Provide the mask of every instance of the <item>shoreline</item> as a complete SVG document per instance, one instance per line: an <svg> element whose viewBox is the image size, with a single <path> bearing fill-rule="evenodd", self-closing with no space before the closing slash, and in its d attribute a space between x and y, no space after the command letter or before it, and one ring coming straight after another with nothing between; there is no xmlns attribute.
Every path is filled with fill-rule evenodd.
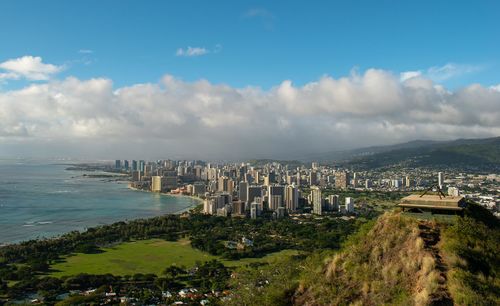
<svg viewBox="0 0 500 306"><path fill-rule="evenodd" d="M198 205L203 204L203 199L194 196L178 194L173 194L162 192L158 195L164 196L181 197L186 197L196 201L193 204L175 211L160 214L159 216L170 215L181 215L187 213L189 214L190 211L198 206ZM45 240L58 239L72 231L66 231L68 232L61 233L55 236L47 237L41 237L33 239L29 239L10 243L11 242L0 242L0 248L13 245L19 244L27 241L34 240L38 241ZM96 228L100 226L107 225L122 221L126 222L141 219L148 219L158 217L156 216L149 216L151 217L139 218L123 219L114 221L110 223L103 224L87 227L81 230L76 230L82 233L87 231L92 228ZM147 190L138 189L130 186L130 182L127 180L128 189L135 191L147 192L148 193L154 193ZM118 183L125 183L125 181L121 181Z"/></svg>
<svg viewBox="0 0 500 306"><path fill-rule="evenodd" d="M166 192L153 192L148 190L140 189L133 187L130 184L130 182L128 182L128 188L135 191L139 191L149 193L162 195L166 196L181 197L185 197L190 198L199 202L201 203L202 205L204 200L202 198L191 195L179 194L174 194Z"/></svg>

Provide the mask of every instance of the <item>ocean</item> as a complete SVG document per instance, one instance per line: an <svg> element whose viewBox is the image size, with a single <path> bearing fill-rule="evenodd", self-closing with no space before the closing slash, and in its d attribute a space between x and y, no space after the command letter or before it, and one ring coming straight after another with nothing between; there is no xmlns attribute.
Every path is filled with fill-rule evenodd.
<svg viewBox="0 0 500 306"><path fill-rule="evenodd" d="M94 178L84 177L83 174L100 174L96 172L87 172L64 170L69 166L60 163L43 161L0 160L0 245L33 239L54 237L75 230L81 231L90 227L139 218L146 218L171 213L178 213L198 204L197 200L187 197L163 195L129 189L127 182L118 182L108 178Z"/></svg>

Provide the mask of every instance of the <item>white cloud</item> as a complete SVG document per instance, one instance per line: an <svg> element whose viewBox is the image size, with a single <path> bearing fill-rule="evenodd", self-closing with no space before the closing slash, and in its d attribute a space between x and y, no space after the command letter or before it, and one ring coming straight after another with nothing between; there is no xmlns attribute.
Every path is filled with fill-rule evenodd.
<svg viewBox="0 0 500 306"><path fill-rule="evenodd" d="M115 88L109 79L81 80L74 78L33 85L18 90L0 92L0 146L4 154L27 154L31 152L101 158L240 158L263 157L292 158L308 153L420 139L445 139L495 136L500 135L500 93L494 89L473 84L459 90L449 91L424 77L413 77L401 83L400 76L384 70L370 69L362 73L355 73L338 79L327 76L301 86L296 86L290 81L284 81L268 91L253 87L237 88L222 84L213 84L205 80L185 82L167 74L160 82Z"/></svg>
<svg viewBox="0 0 500 306"><path fill-rule="evenodd" d="M423 71L421 70L401 72L400 78L403 82L409 79L414 78L422 77L431 80L435 82L441 82L468 74L477 72L485 68L481 65L472 65L464 64L448 63L442 66L434 66L427 69Z"/></svg>
<svg viewBox="0 0 500 306"><path fill-rule="evenodd" d="M427 73L427 77L437 82L444 81L449 79L467 74L476 72L482 69L482 66L469 65L461 64L449 63L442 66L435 66L428 69Z"/></svg>
<svg viewBox="0 0 500 306"><path fill-rule="evenodd" d="M29 80L47 80L53 75L61 71L64 67L50 64L43 63L41 57L25 56L22 57L8 60L4 62L0 63L0 68L7 72L0 73L0 78L7 79L16 79L25 78Z"/></svg>
<svg viewBox="0 0 500 306"><path fill-rule="evenodd" d="M209 50L203 47L192 47L188 46L188 47L184 49L182 48L177 49L176 54L176 56L179 56L192 57L204 55L209 53Z"/></svg>
<svg viewBox="0 0 500 306"><path fill-rule="evenodd" d="M500 92L500 84L499 84L495 86L494 86L489 87L493 90Z"/></svg>
<svg viewBox="0 0 500 306"><path fill-rule="evenodd" d="M405 71L407 72L402 72L400 75L400 80L404 82L405 81L409 79L417 77L421 77L422 76L422 72L420 71Z"/></svg>
<svg viewBox="0 0 500 306"><path fill-rule="evenodd" d="M83 54L92 54L93 52L93 50L87 49L80 49L78 52L78 53Z"/></svg>

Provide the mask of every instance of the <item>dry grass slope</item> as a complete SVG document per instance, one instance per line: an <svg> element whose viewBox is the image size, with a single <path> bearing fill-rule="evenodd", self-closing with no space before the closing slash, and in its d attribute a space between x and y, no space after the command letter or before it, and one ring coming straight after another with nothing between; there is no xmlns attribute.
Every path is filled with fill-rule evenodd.
<svg viewBox="0 0 500 306"><path fill-rule="evenodd" d="M387 213L378 219L370 230L362 231L351 239L344 251L326 261L321 271L312 271L301 283L296 295L295 304L300 305L380 305L384 304L399 305L427 305L432 303L442 283L442 274L437 265L434 254L430 251L421 235L418 222L413 219L404 217L397 213Z"/></svg>

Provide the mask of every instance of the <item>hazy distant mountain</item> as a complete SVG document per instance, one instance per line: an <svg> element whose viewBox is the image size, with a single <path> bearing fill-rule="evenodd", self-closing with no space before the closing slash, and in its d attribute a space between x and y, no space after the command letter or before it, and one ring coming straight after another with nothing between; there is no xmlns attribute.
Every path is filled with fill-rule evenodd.
<svg viewBox="0 0 500 306"><path fill-rule="evenodd" d="M346 163L368 168L375 168L387 166L394 164L403 163L413 166L452 165L474 167L487 167L491 166L496 167L500 166L500 137L477 139L461 139L450 141L417 140L400 144L384 146L376 146L356 149L352 150L336 151L305 156L300 160L307 161L316 161L326 163L330 162L335 163Z"/></svg>
<svg viewBox="0 0 500 306"><path fill-rule="evenodd" d="M352 160L353 158L372 155L383 152L394 151L392 150L402 149L417 148L432 145L440 142L437 141L426 140L417 140L399 144L382 146L374 146L355 149L347 150L332 151L323 153L310 154L301 158L301 160L307 161L330 162L338 162Z"/></svg>
<svg viewBox="0 0 500 306"><path fill-rule="evenodd" d="M382 148L377 152L371 154L359 155L353 154L349 160L349 164L365 168L377 168L400 164L407 166L435 166L461 168L482 168L484 169L492 167L494 169L500 167L500 136L495 138L479 139L460 139L452 141L436 142L419 141L407 143L400 145L386 147L386 149Z"/></svg>

